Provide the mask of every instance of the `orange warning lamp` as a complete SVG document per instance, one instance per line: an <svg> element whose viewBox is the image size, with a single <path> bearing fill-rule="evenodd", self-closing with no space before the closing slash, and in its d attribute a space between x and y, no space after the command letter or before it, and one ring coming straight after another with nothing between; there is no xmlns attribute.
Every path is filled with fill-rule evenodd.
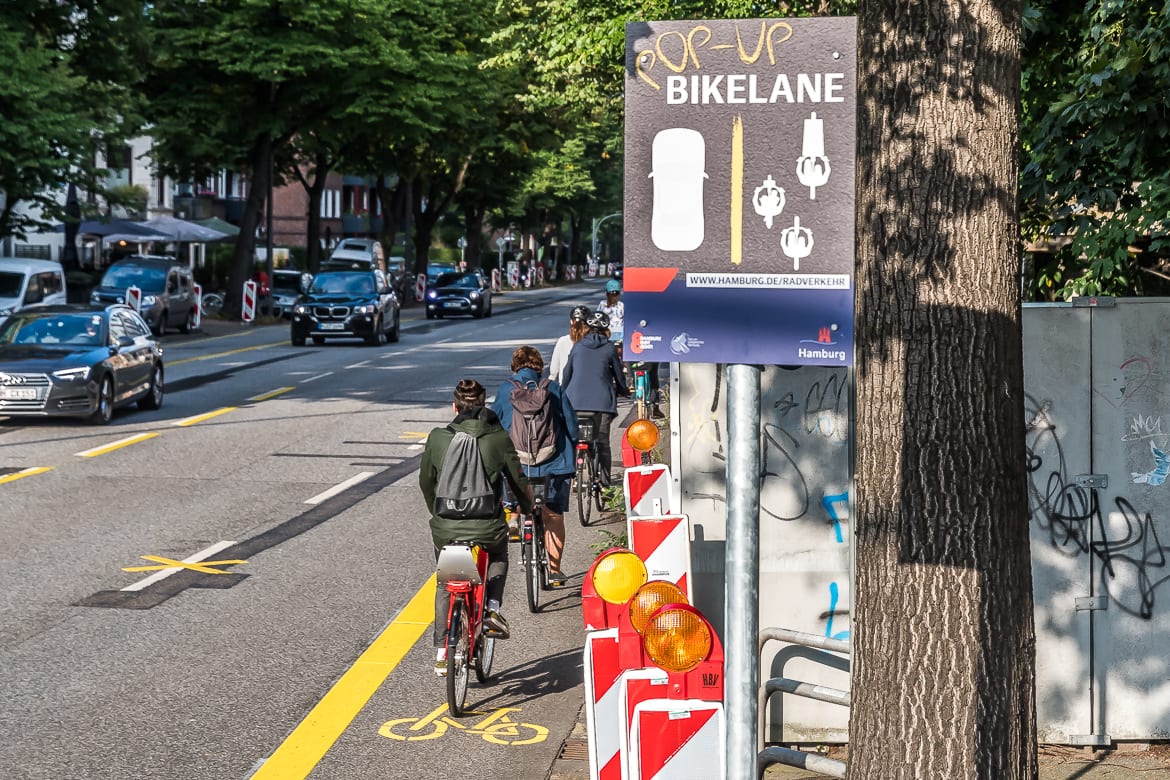
<svg viewBox="0 0 1170 780"><path fill-rule="evenodd" d="M626 439L633 448L641 452L648 452L657 445L659 438L659 429L652 421L645 419L638 419L629 425L626 431Z"/></svg>

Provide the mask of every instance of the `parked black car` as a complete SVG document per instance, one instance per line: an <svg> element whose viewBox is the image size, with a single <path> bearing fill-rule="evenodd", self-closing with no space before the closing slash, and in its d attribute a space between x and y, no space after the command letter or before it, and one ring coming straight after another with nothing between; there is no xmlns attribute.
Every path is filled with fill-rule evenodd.
<svg viewBox="0 0 1170 780"><path fill-rule="evenodd" d="M367 271L321 271L314 279L307 293L301 296L293 306L291 329L291 343L296 346L304 345L308 337L316 344L321 344L328 338L362 338L371 346L398 341L400 334L400 303L385 274L380 270Z"/></svg>
<svg viewBox="0 0 1170 780"><path fill-rule="evenodd" d="M192 275L187 265L172 257L136 255L114 262L105 272L98 287L93 290L90 299L92 303L131 303L127 298L128 289L135 286L140 292L139 312L154 334L161 336L169 327L176 327L185 334L194 328L196 315Z"/></svg>
<svg viewBox="0 0 1170 780"><path fill-rule="evenodd" d="M432 285L428 287L425 298L427 319L440 318L448 315L467 314L477 318L490 317L492 312L492 292L491 285L485 275L478 270L462 272L441 274Z"/></svg>
<svg viewBox="0 0 1170 780"><path fill-rule="evenodd" d="M64 304L27 309L14 313L0 327L0 416L59 416L88 417L96 424L107 424L111 419L115 407L136 401L141 409L157 409L162 405L164 390L163 352L143 318L124 304L100 305Z"/></svg>

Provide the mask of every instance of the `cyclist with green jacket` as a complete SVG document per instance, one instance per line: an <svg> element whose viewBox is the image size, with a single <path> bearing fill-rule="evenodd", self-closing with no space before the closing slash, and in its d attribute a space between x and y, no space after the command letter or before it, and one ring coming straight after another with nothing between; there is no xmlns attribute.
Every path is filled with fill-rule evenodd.
<svg viewBox="0 0 1170 780"><path fill-rule="evenodd" d="M429 434L422 457L419 473L419 484L431 516L430 526L436 559L443 545L459 541L478 543L488 552L489 560L485 590L486 607L483 623L497 638L507 638L509 634L507 622L499 612L503 600L508 564L508 534L501 497L505 478L524 512L533 511L527 482L509 433L503 428L494 412L485 407L486 395L484 387L475 380L462 379L454 390L453 405L456 416L449 425L433 429ZM484 468L496 496L495 515L489 518L456 520L439 517L434 513L436 485L455 431L463 431L476 438ZM448 593L437 587L433 641L438 650L436 665L437 674L441 663L445 674L445 631Z"/></svg>

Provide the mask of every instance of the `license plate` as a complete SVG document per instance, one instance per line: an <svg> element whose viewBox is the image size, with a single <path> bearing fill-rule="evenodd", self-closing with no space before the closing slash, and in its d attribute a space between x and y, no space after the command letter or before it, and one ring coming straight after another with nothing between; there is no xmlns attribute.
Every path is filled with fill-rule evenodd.
<svg viewBox="0 0 1170 780"><path fill-rule="evenodd" d="M39 391L35 388L26 388L0 387L0 398L10 400L37 400Z"/></svg>
<svg viewBox="0 0 1170 780"><path fill-rule="evenodd" d="M462 308L464 305L460 302L448 301L443 303L443 308Z"/></svg>
<svg viewBox="0 0 1170 780"><path fill-rule="evenodd" d="M323 330L339 331L344 329L344 323L334 323L328 322L326 323L321 323L319 327Z"/></svg>

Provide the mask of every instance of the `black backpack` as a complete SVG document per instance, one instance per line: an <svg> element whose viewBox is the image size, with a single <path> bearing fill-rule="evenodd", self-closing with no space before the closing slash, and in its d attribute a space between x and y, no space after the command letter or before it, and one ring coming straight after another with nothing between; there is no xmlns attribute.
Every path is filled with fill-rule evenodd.
<svg viewBox="0 0 1170 780"><path fill-rule="evenodd" d="M435 489L435 515L447 519L490 519L498 515L499 501L486 475L479 449L478 439L464 432L452 430L454 435L443 462Z"/></svg>
<svg viewBox="0 0 1170 780"><path fill-rule="evenodd" d="M528 466L538 465L549 460L555 455L559 430L559 420L552 402L554 398L547 388L551 379L545 378L537 382L522 383L514 379L510 380L514 386L510 396L513 412L509 434L522 464Z"/></svg>

